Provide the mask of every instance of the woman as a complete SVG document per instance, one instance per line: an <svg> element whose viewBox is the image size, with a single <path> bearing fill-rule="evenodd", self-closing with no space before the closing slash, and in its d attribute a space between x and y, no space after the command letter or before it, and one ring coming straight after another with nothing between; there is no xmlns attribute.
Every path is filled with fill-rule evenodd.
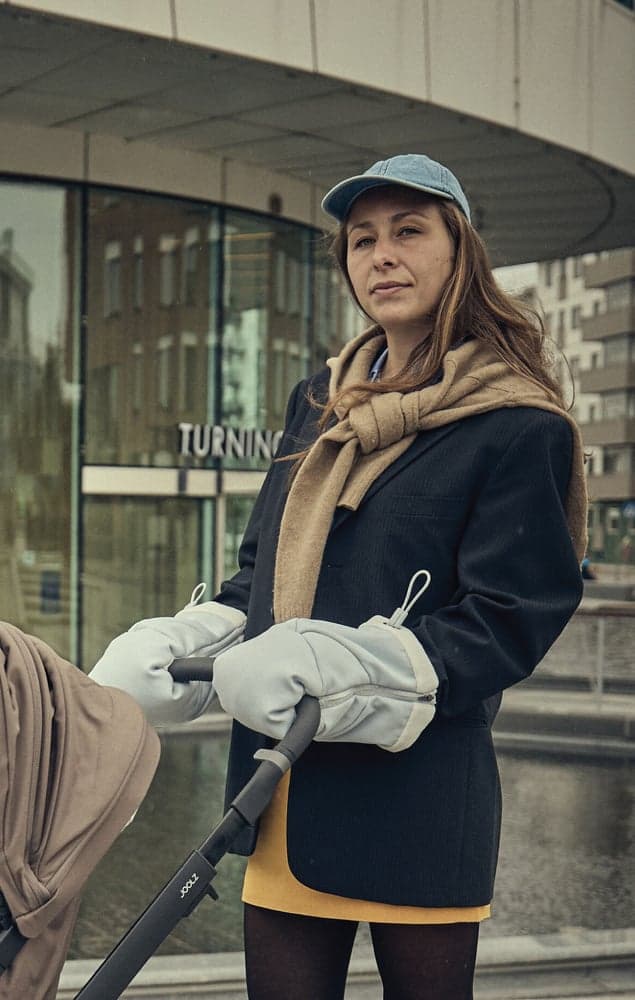
<svg viewBox="0 0 635 1000"><path fill-rule="evenodd" d="M294 389L288 407L285 434L244 536L238 573L224 584L215 601L132 629L152 637L162 633L145 679L121 679L121 655L109 648L95 672L100 680L128 687L155 717L190 717L207 704L208 690L188 695L163 670L173 656L202 647L217 652L214 684L222 704L235 718L227 788L232 797L252 772L254 751L287 730L303 692L320 697L323 718L316 740L282 783L254 838L240 846L250 856L244 888L247 977L250 1000L341 998L358 921L368 921L386 999L462 1000L471 996L479 924L490 912L500 824L500 791L490 729L504 689L531 672L574 612L581 595L579 561L584 553L586 508L580 439L546 363L542 326L496 286L482 243L471 225L467 198L450 170L422 155L392 157L335 186L322 205L339 223L334 252L353 296L373 324L322 371ZM423 583L414 602L403 599L407 585L418 572ZM205 642L192 636L204 619L210 628Z"/></svg>

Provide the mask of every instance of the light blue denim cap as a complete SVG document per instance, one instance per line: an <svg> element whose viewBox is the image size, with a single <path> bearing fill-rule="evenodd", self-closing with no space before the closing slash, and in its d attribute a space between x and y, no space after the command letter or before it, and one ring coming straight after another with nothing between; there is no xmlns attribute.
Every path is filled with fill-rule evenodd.
<svg viewBox="0 0 635 1000"><path fill-rule="evenodd" d="M403 154L375 163L362 174L341 181L330 190L322 201L322 209L341 223L348 215L354 201L362 194L374 187L389 184L395 184L418 190L453 201L457 204L469 221L471 217L468 201L462 188L454 174L446 167L422 154Z"/></svg>

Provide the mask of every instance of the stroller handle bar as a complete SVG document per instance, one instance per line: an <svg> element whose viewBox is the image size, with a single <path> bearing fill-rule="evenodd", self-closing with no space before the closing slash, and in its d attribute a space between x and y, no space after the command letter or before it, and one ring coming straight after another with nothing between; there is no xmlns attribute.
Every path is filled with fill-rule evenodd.
<svg viewBox="0 0 635 1000"><path fill-rule="evenodd" d="M294 763L308 747L314 738L320 722L320 710L318 700L306 694L296 706L296 718L285 736L275 747L275 751L259 751L259 759L265 759L271 753L281 754L289 760L289 765ZM180 682L199 680L211 682L213 678L213 658L187 657L175 659L168 669L173 678Z"/></svg>
<svg viewBox="0 0 635 1000"><path fill-rule="evenodd" d="M211 682L213 679L213 671L214 657L184 657L175 659L169 667L168 671L176 681L184 683L191 681L204 681Z"/></svg>

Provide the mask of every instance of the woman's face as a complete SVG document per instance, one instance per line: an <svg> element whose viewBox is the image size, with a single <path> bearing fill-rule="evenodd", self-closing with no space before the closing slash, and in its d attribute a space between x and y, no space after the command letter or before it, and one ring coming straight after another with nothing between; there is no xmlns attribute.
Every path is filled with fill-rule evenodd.
<svg viewBox="0 0 635 1000"><path fill-rule="evenodd" d="M454 246L438 207L437 200L420 192L396 186L387 186L374 189L359 197L354 203L346 224L347 238L347 268L352 287L363 310L390 335L406 335L413 345L430 332L434 312L454 267Z"/></svg>

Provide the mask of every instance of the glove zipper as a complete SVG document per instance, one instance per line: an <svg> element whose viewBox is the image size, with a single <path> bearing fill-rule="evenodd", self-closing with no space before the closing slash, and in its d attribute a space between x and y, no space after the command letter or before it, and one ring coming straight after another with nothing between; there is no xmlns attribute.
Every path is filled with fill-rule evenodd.
<svg viewBox="0 0 635 1000"><path fill-rule="evenodd" d="M355 695L368 696L379 694L397 700L408 702L435 702L435 694L422 694L414 692L408 692L401 689L390 688L375 684L367 684L349 688L332 695L327 695L319 698L321 707L331 707L347 700Z"/></svg>

